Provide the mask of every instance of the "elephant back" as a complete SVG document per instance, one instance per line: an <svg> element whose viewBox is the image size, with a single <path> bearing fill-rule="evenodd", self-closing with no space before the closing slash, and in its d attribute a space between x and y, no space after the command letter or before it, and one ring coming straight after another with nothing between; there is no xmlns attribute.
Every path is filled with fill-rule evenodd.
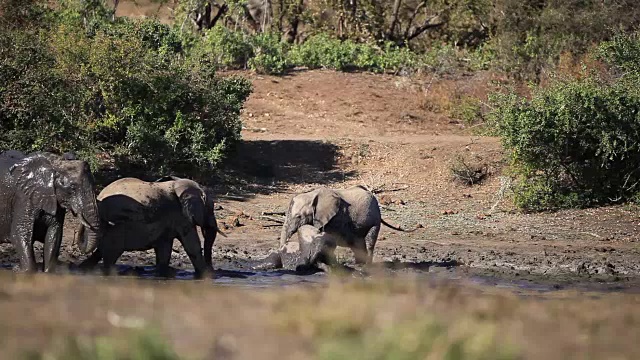
<svg viewBox="0 0 640 360"><path fill-rule="evenodd" d="M376 225L380 222L381 216L378 202L373 194L362 186L355 186L345 189L337 190L338 193L344 201L348 204L347 208L351 218L362 226Z"/></svg>
<svg viewBox="0 0 640 360"><path fill-rule="evenodd" d="M170 184L163 182L158 183L148 182L135 178L122 178L110 184L102 190L98 196L100 211L101 216L103 220L115 223L128 222L150 222L162 217L162 215L167 215L176 208L173 198L168 189Z"/></svg>

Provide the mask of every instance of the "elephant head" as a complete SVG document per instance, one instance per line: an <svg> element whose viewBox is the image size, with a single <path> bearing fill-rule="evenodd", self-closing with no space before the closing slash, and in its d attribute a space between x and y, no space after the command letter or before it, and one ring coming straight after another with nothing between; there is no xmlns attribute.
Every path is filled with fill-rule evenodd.
<svg viewBox="0 0 640 360"><path fill-rule="evenodd" d="M337 215L340 210L342 200L336 192L327 188L321 188L309 192L300 194L296 196L291 200L282 229L280 240L280 245L284 246L292 235L303 225L312 225L320 230L326 225Z"/></svg>
<svg viewBox="0 0 640 360"><path fill-rule="evenodd" d="M210 267L212 264L212 248L218 233L223 236L227 236L219 230L214 211L214 206L213 197L210 191L206 190L195 181L173 177L174 184L173 186L175 193L181 204L184 216L189 219L192 224L200 227L204 238L204 255L205 261Z"/></svg>
<svg viewBox="0 0 640 360"><path fill-rule="evenodd" d="M35 153L23 158L10 168L10 172L16 179L16 188L33 209L38 209L54 217L61 208L70 210L74 216L78 217L84 226L89 229L78 247L85 253L89 253L95 250L98 242L98 235L100 231L100 222L94 187L94 181L89 166L85 161L75 160L68 160L64 157L46 153Z"/></svg>

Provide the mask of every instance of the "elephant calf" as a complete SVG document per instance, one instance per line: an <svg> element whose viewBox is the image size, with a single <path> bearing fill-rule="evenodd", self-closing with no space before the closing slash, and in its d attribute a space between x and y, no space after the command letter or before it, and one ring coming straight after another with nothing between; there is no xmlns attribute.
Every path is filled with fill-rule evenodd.
<svg viewBox="0 0 640 360"><path fill-rule="evenodd" d="M95 266L102 258L104 271L109 273L109 268L114 265L124 251L142 251L154 248L156 256L156 269L159 276L168 276L173 241L176 237L182 244L194 267L197 278L212 270L212 246L219 231L215 217L213 201L199 184L192 180L173 177L166 177L153 182L147 182L134 178L124 178L116 181L104 188L98 197L98 202L104 233L96 251L80 265L83 269ZM204 257L196 227L201 227L204 238ZM77 234L77 239L81 239L85 234L82 225Z"/></svg>
<svg viewBox="0 0 640 360"><path fill-rule="evenodd" d="M325 255L325 250L334 248L335 240L329 234L320 232L318 229L310 225L303 225L297 230L298 241L292 241L288 242L280 249L279 253L283 269L295 270L301 267L315 266L320 262L326 262Z"/></svg>
<svg viewBox="0 0 640 360"><path fill-rule="evenodd" d="M325 244L327 253L332 255L337 245L351 248L355 256L356 264L371 263L381 223L397 231L407 231L390 225L382 219L378 202L373 194L362 186L354 186L349 188L336 190L322 187L295 196L291 199L282 229L280 240L280 248L284 247L291 236L297 232L304 225L312 225L335 240ZM335 263L335 259L330 258L328 262Z"/></svg>

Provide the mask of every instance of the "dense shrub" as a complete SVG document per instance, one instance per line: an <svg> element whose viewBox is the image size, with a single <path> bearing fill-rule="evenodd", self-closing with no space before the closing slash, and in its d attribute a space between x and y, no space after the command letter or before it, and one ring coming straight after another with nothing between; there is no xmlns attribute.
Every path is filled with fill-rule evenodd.
<svg viewBox="0 0 640 360"><path fill-rule="evenodd" d="M597 205L638 199L640 192L640 117L640 83L637 66L640 62L640 35L636 33L629 35L617 34L611 41L603 42L594 52L616 76L607 76L603 73L588 73L580 79L557 80L551 87L535 89L530 101L513 94L494 96L495 109L490 115L505 146L510 152L514 170L521 180L515 192L516 203L526 210L540 210Z"/></svg>
<svg viewBox="0 0 640 360"><path fill-rule="evenodd" d="M338 70L363 70L377 72L383 72L387 71L396 72L403 70L412 71L425 66L424 57L419 55L407 48L395 46L392 42L387 42L381 47L366 43L356 43L350 40L340 40L324 34L320 34L311 37L301 45L294 46L289 54L290 63L312 69L319 68L324 68Z"/></svg>
<svg viewBox="0 0 640 360"><path fill-rule="evenodd" d="M636 196L640 190L640 172L638 166L640 162L640 97L637 92L630 92L623 82L608 84L594 76L579 80L561 81L546 89L537 89L529 102L513 94L500 96L494 99L496 109L491 115L495 120L504 145L510 152L514 171L521 178L515 193L516 204L527 210L541 210L596 205L628 200Z"/></svg>
<svg viewBox="0 0 640 360"><path fill-rule="evenodd" d="M287 44L280 41L280 37L274 33L264 33L251 37L251 43L253 50L253 56L248 63L249 67L259 73L270 74L282 74L288 66L288 62L286 56L288 48Z"/></svg>
<svg viewBox="0 0 640 360"><path fill-rule="evenodd" d="M247 35L243 34L242 32L230 30L222 26L216 26L206 32L201 41L194 46L194 51L203 57L210 57L212 63L220 67L231 68L243 68L247 66L247 62L253 55L253 50Z"/></svg>
<svg viewBox="0 0 640 360"><path fill-rule="evenodd" d="M121 19L113 24L104 18L102 22L93 22L90 29L85 28L80 17L67 8L53 16L41 16L36 23L39 28L0 28L0 121L3 130L0 134L0 147L33 150L63 151L72 149L88 157L104 153L153 171L175 170L186 171L195 168L212 168L240 137L239 111L251 90L249 82L240 78L220 78L199 58L189 59L184 56L180 36L173 29L152 20L136 21Z"/></svg>

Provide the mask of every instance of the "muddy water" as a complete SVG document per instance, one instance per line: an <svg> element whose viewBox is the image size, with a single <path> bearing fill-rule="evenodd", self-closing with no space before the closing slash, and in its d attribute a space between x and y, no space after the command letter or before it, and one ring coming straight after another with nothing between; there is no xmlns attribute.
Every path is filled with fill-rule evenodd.
<svg viewBox="0 0 640 360"><path fill-rule="evenodd" d="M378 263L368 269L360 269L346 268L348 277L366 280L394 277L406 281L410 280L432 285L443 284L474 285L490 291L497 289L506 289L523 296L542 295L562 290L572 290L584 292L608 293L613 292L640 293L640 278L630 278L614 281L606 281L582 277L558 277L524 276L516 274L497 274L491 271L452 264L402 263L398 264ZM301 272L279 269L254 270L257 261L234 261L233 264L222 264L223 269L217 269L211 284L226 286L250 288L267 288L287 286L316 285L321 286L328 282L329 275L319 270ZM118 276L136 278L153 281L194 281L194 271L185 269L175 269L175 276L171 280L156 278L154 266L135 266L119 264L117 268ZM74 264L60 264L60 272L75 274L79 276L102 276L98 269L90 274L81 272ZM0 268L11 271L12 265L2 264ZM408 277L401 275L413 275Z"/></svg>

